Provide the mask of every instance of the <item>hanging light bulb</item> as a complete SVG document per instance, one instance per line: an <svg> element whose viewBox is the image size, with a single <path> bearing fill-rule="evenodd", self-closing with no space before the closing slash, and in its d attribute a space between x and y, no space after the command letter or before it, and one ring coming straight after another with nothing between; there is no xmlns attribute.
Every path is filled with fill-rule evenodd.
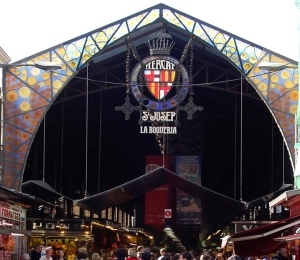
<svg viewBox="0 0 300 260"><path fill-rule="evenodd" d="M83 219L80 226L82 227L85 227L85 223Z"/></svg>
<svg viewBox="0 0 300 260"><path fill-rule="evenodd" d="M57 219L56 226L58 228L60 228L61 227L59 221Z"/></svg>

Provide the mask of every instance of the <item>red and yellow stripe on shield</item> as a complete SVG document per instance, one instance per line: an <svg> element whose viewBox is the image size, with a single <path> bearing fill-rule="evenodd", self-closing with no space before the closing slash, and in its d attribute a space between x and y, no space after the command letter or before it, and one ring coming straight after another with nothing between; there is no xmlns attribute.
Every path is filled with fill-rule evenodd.
<svg viewBox="0 0 300 260"><path fill-rule="evenodd" d="M147 83L147 87L150 93L158 100L160 100L166 96L171 89L173 83L175 79L176 71L174 70L145 70L144 73L145 79Z"/></svg>

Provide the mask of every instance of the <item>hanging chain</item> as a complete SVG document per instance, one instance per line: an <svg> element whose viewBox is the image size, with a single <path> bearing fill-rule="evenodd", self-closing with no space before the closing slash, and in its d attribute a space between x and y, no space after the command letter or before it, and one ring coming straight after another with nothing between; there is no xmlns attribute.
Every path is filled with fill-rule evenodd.
<svg viewBox="0 0 300 260"><path fill-rule="evenodd" d="M119 106L115 107L115 110L124 112L126 121L127 120L131 119L130 118L131 113L137 110L140 110L140 107L136 106L133 106L130 102L130 98L129 96L131 92L131 88L130 75L131 71L130 66L130 60L132 53L135 58L140 60L139 56L129 35L126 39L125 42L126 42L128 51L127 50L126 65L126 92L125 103L121 106Z"/></svg>
<svg viewBox="0 0 300 260"><path fill-rule="evenodd" d="M190 65L189 74L190 78L192 78L192 74L193 66L191 65L193 61L193 53L192 36L189 41L185 47L183 51L182 55L180 59L180 64L182 64L186 58L187 58L189 49L192 48L191 53L190 61ZM181 86L180 85L181 74L180 71L180 66L176 66L176 78L175 82L177 94Z"/></svg>
<svg viewBox="0 0 300 260"><path fill-rule="evenodd" d="M180 106L179 105L178 110L182 110L186 112L188 115L187 119L188 118L190 121L193 117L193 114L197 111L202 111L203 109L204 108L200 106L196 106L193 101L193 94L194 96L193 87L193 68L194 52L193 45L192 40L193 42L192 36L185 48L182 56L180 62L183 62L187 55L189 48L190 50L189 69L188 73L189 73L190 84L189 85L189 94L190 96L188 101L186 105L184 106Z"/></svg>
<svg viewBox="0 0 300 260"><path fill-rule="evenodd" d="M127 54L126 67L126 75L127 95L131 94L130 93L130 59L131 55L139 62L141 62L141 59L131 38L130 36L127 36L126 41L125 39L127 46L128 50ZM143 79L144 68L141 68L139 75L139 81L143 86L144 84L144 77Z"/></svg>
<svg viewBox="0 0 300 260"><path fill-rule="evenodd" d="M130 71L131 73L130 68L130 63L131 49L128 48L126 62L126 95L129 96L130 92Z"/></svg>
<svg viewBox="0 0 300 260"><path fill-rule="evenodd" d="M189 87L190 89L190 93L189 91L190 96L193 96L194 95L193 88L193 65L194 55L194 51L192 39L191 37L190 42L190 54L189 71L189 77L190 83Z"/></svg>

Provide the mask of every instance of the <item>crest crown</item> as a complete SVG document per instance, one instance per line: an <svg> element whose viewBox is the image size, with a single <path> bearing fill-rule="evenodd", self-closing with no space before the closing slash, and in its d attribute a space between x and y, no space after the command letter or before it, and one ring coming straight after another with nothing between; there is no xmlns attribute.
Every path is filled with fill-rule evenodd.
<svg viewBox="0 0 300 260"><path fill-rule="evenodd" d="M160 32L156 33L149 36L149 40L146 43L148 47L150 50L150 54L153 55L170 55L171 50L173 47L175 43L172 40L172 39L171 35L166 33Z"/></svg>

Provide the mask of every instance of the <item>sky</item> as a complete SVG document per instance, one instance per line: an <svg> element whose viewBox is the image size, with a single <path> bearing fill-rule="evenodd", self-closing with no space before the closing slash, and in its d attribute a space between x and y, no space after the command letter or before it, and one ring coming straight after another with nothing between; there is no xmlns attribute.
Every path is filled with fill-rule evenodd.
<svg viewBox="0 0 300 260"><path fill-rule="evenodd" d="M0 46L11 57L12 62L17 61L76 37L158 4L163 3L210 24L291 59L299 61L299 34L298 27L300 12L297 7L294 0L209 0L132 0L128 1L118 0L113 1L97 0L82 1L76 0L53 0L49 2L38 0L1 1L0 28Z"/></svg>

